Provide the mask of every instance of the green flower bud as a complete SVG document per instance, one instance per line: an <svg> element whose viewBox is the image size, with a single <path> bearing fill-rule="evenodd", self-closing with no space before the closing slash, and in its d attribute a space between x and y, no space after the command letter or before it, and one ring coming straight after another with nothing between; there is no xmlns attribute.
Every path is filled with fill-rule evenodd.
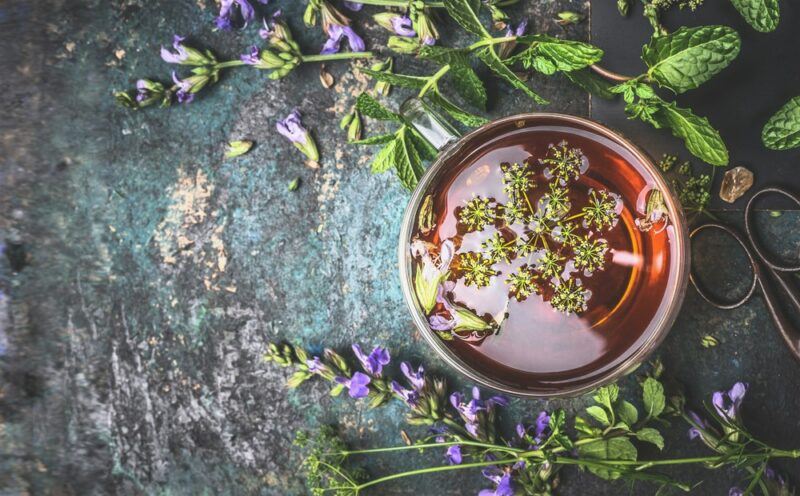
<svg viewBox="0 0 800 496"><path fill-rule="evenodd" d="M394 33L394 27L391 20L398 16L398 13L388 12L384 12L377 14L373 15L373 18L376 23L382 27Z"/></svg>
<svg viewBox="0 0 800 496"><path fill-rule="evenodd" d="M257 65L259 68L272 69L276 69L281 67L285 64L285 60L281 58L278 54L268 49L266 49L261 51L260 58L261 62Z"/></svg>
<svg viewBox="0 0 800 496"><path fill-rule="evenodd" d="M393 63L393 59L390 57L383 62L380 62L372 65L371 69L374 71L380 71L388 73L392 73ZM386 96L390 93L391 89L391 84L387 82L383 81L378 81L375 86L375 90L377 94L381 95Z"/></svg>
<svg viewBox="0 0 800 496"><path fill-rule="evenodd" d="M315 4L317 2L310 1L306 8L303 16L303 20L306 26L315 26L317 21L318 8Z"/></svg>
<svg viewBox="0 0 800 496"><path fill-rule="evenodd" d="M411 38L396 36L390 36L387 45L390 49L402 54L416 54L419 48L418 40Z"/></svg>

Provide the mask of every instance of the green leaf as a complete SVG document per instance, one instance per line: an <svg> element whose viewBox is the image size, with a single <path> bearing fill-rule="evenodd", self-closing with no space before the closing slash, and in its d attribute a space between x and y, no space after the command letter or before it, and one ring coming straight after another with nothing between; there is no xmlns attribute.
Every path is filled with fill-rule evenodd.
<svg viewBox="0 0 800 496"><path fill-rule="evenodd" d="M768 120L762 131L762 141L767 148L775 150L786 150L800 146L800 97L795 97L786 104Z"/></svg>
<svg viewBox="0 0 800 496"><path fill-rule="evenodd" d="M609 426L611 423L606 412L603 407L598 406L594 405L586 408L586 412L603 426Z"/></svg>
<svg viewBox="0 0 800 496"><path fill-rule="evenodd" d="M654 116L660 124L671 129L673 135L683 139L688 150L697 157L712 165L723 166L727 165L729 160L728 150L719 133L709 122L707 118L697 116L689 109L680 108L671 102L661 105Z"/></svg>
<svg viewBox="0 0 800 496"><path fill-rule="evenodd" d="M398 136L395 142L394 164L398 177L403 185L409 190L413 190L422 174L424 172L419 155L413 144L406 136L406 131L408 128L404 127L398 132Z"/></svg>
<svg viewBox="0 0 800 496"><path fill-rule="evenodd" d="M564 72L564 75L572 82L593 95L609 100L614 98L614 94L610 89L612 86L608 81L592 72L590 68L580 69L580 70Z"/></svg>
<svg viewBox="0 0 800 496"><path fill-rule="evenodd" d="M478 3L473 3L468 0L444 0L443 3L449 15L460 25L466 30L477 36L484 38L490 38L491 36L483 26L477 16L475 6Z"/></svg>
<svg viewBox="0 0 800 496"><path fill-rule="evenodd" d="M780 18L780 9L778 0L731 0L734 6L739 12L751 27L761 32L770 32L776 29Z"/></svg>
<svg viewBox="0 0 800 496"><path fill-rule="evenodd" d="M585 437L594 437L599 436L602 432L602 430L592 425L585 419L579 416L575 417L574 425L575 429L579 434L583 434L585 436L578 436L582 438Z"/></svg>
<svg viewBox="0 0 800 496"><path fill-rule="evenodd" d="M438 92L434 92L427 95L430 101L441 108L454 118L469 127L476 127L481 126L489 122L488 119L470 113L465 111L454 104Z"/></svg>
<svg viewBox="0 0 800 496"><path fill-rule="evenodd" d="M372 145L389 143L395 139L395 135L393 133L387 134L377 135L363 139L359 140L351 141L350 144L365 145Z"/></svg>
<svg viewBox="0 0 800 496"><path fill-rule="evenodd" d="M653 418L657 417L663 412L665 405L665 397L663 385L657 380L651 377L645 379L643 386L643 401L646 414L648 418Z"/></svg>
<svg viewBox="0 0 800 496"><path fill-rule="evenodd" d="M546 104L549 102L533 91L509 69L499 57L491 46L489 46L475 53L492 71L514 87L521 90L538 104Z"/></svg>
<svg viewBox="0 0 800 496"><path fill-rule="evenodd" d="M542 34L519 37L518 42L523 43L530 43L530 47L515 57L521 59L524 67L537 69L537 59L545 59L559 71L570 71L582 69L601 60L603 56L603 50L587 43L569 40L565 40Z"/></svg>
<svg viewBox="0 0 800 496"><path fill-rule="evenodd" d="M611 385L598 388L593 398L595 402L606 407L609 411L613 411L613 405L617 400L619 393L619 387L615 384L611 384Z"/></svg>
<svg viewBox="0 0 800 496"><path fill-rule="evenodd" d="M487 95L485 86L472 67L467 56L468 52L462 49L456 49L425 45L420 48L419 56L424 59L433 61L441 65L451 65L447 77L458 94L471 104L481 109L485 109L487 104Z"/></svg>
<svg viewBox="0 0 800 496"><path fill-rule="evenodd" d="M638 440L651 443L657 446L659 450L663 450L664 446L664 441L663 437L657 429L647 427L649 428L644 428L635 433Z"/></svg>
<svg viewBox="0 0 800 496"><path fill-rule="evenodd" d="M232 158L240 156L245 154L251 150L254 144L252 141L246 140L239 141L230 141L227 146L224 154L225 158Z"/></svg>
<svg viewBox="0 0 800 496"><path fill-rule="evenodd" d="M698 87L729 65L738 55L741 43L738 33L728 26L701 26L692 28L683 27L668 35L655 37L643 49L642 59L649 68L646 75L660 85L679 93Z"/></svg>
<svg viewBox="0 0 800 496"><path fill-rule="evenodd" d="M439 283L441 282L441 277L433 278L433 280L427 280L424 275L422 268L418 266L416 272L414 284L415 293L420 304L427 315L435 307Z"/></svg>
<svg viewBox="0 0 800 496"><path fill-rule="evenodd" d="M579 446L578 451L581 458L601 460L636 460L638 456L638 452L636 448L627 438L621 437L616 437L602 441L602 439ZM589 467L588 470L601 478L608 480L614 480L619 478L622 474L620 471L609 468L603 468Z"/></svg>
<svg viewBox="0 0 800 496"><path fill-rule="evenodd" d="M457 307L455 311L457 323L453 330L456 331L482 331L490 329L492 327L473 312L468 309L460 307Z"/></svg>
<svg viewBox="0 0 800 496"><path fill-rule="evenodd" d="M379 120L387 120L400 121L402 120L399 115L385 108L375 99L367 93L361 93L357 99L356 104L356 109L366 116Z"/></svg>
<svg viewBox="0 0 800 496"><path fill-rule="evenodd" d="M423 87L429 78L397 74L381 71L376 71L365 68L360 68L359 71L370 76L379 81L385 82L402 87L414 89L419 89Z"/></svg>
<svg viewBox="0 0 800 496"><path fill-rule="evenodd" d="M393 167L398 143L397 139L393 136L391 141L376 155L371 164L371 169L373 173L382 173Z"/></svg>
<svg viewBox="0 0 800 496"><path fill-rule="evenodd" d="M630 427L632 427L638 420L638 411L636 407L632 404L626 400L622 400L615 405L615 410L616 414L619 419Z"/></svg>

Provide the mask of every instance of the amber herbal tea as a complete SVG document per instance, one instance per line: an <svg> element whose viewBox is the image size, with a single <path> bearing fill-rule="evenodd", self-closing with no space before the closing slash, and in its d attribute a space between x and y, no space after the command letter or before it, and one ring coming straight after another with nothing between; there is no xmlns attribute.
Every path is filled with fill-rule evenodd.
<svg viewBox="0 0 800 496"><path fill-rule="evenodd" d="M479 373L514 387L548 391L589 382L621 364L646 342L663 313L664 298L675 261L672 225L661 195L648 171L624 146L588 128L542 123L528 125L523 119L514 125L500 126L460 146L429 184L416 214L416 226L407 248L412 261L413 289L429 327L462 360Z"/></svg>

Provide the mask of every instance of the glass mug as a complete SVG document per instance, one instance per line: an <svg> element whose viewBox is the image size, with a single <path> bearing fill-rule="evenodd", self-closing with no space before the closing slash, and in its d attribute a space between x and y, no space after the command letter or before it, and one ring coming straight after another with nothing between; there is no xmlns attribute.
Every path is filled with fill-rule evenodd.
<svg viewBox="0 0 800 496"><path fill-rule="evenodd" d="M544 398L578 395L608 383L638 367L663 339L676 319L687 288L690 254L686 221L677 197L649 158L630 142L602 125L583 118L553 113L526 113L498 119L461 136L424 102L413 98L402 105L401 113L440 153L420 180L405 211L399 238L399 268L403 294L415 324L430 346L452 367L483 386L518 396Z"/></svg>

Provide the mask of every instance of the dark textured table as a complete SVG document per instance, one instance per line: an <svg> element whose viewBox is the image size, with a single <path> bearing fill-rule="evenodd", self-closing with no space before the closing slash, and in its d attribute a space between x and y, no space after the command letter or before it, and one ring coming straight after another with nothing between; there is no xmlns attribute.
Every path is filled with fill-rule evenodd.
<svg viewBox="0 0 800 496"><path fill-rule="evenodd" d="M0 236L5 245L0 284L0 494L304 494L303 480L291 442L295 431L335 422L353 446L399 444L404 413L398 404L373 411L361 403L328 397L327 386L313 381L292 392L285 389L286 371L261 360L268 342L286 340L313 348L384 344L399 358L421 362L465 388L426 347L414 330L401 297L395 259L399 221L408 195L390 175L371 175L367 166L369 151L344 144L337 120L369 82L352 74L347 63L328 64L338 83L328 91L321 86L313 64L276 83L253 70L235 70L191 105L131 112L114 105L111 91L130 87L137 76L167 77L169 67L158 59L158 48L178 32L228 58L258 40L255 28L230 34L212 32L212 1L79 0L6 0L0 4L2 138L0 145ZM727 314L709 307L690 291L678 322L658 352L670 375L685 383L692 405L699 406L705 395L742 379L752 384L743 411L754 432L781 447L800 447L800 368L781 343L760 298ZM298 106L316 135L323 157L320 171L305 168L299 154L274 131L275 121ZM457 480L431 476L380 487L371 494L470 494L486 484L477 472ZM708 239L694 250L698 263L731 287L744 266L742 255L720 240ZM560 78L535 78L533 83L552 102L547 110L589 115L589 98ZM797 212L762 218L762 228L786 255L798 255ZM584 3L563 1L522 2L535 30L558 34L554 13L566 9L586 11ZM565 470L560 495L618 494L629 489ZM705 480L695 494L726 494L738 474L694 468L673 473L688 481ZM533 109L531 102L491 80L492 117ZM558 406L576 413L589 401L586 397L567 401L513 401L507 420ZM298 21L303 2L282 2L302 45L310 52L322 44L319 30L304 30ZM703 453L687 439L685 425L668 428L666 454ZM255 140L258 146L244 158L223 159L224 142L243 138ZM418 459L388 458L375 463L375 474L414 466ZM386 35L375 26L361 29L375 47ZM719 347L703 349L699 339L710 332L720 340ZM800 483L800 464L780 465ZM571 36L587 37L588 23L569 29ZM297 192L287 192L287 183L297 176L303 180ZM651 494L653 489L637 485L630 494ZM390 100L396 104L408 95L396 89ZM739 212L728 212L722 218L739 222ZM639 125L626 130L635 140ZM621 385L633 391L631 377ZM646 22L638 17L617 23Z"/></svg>

